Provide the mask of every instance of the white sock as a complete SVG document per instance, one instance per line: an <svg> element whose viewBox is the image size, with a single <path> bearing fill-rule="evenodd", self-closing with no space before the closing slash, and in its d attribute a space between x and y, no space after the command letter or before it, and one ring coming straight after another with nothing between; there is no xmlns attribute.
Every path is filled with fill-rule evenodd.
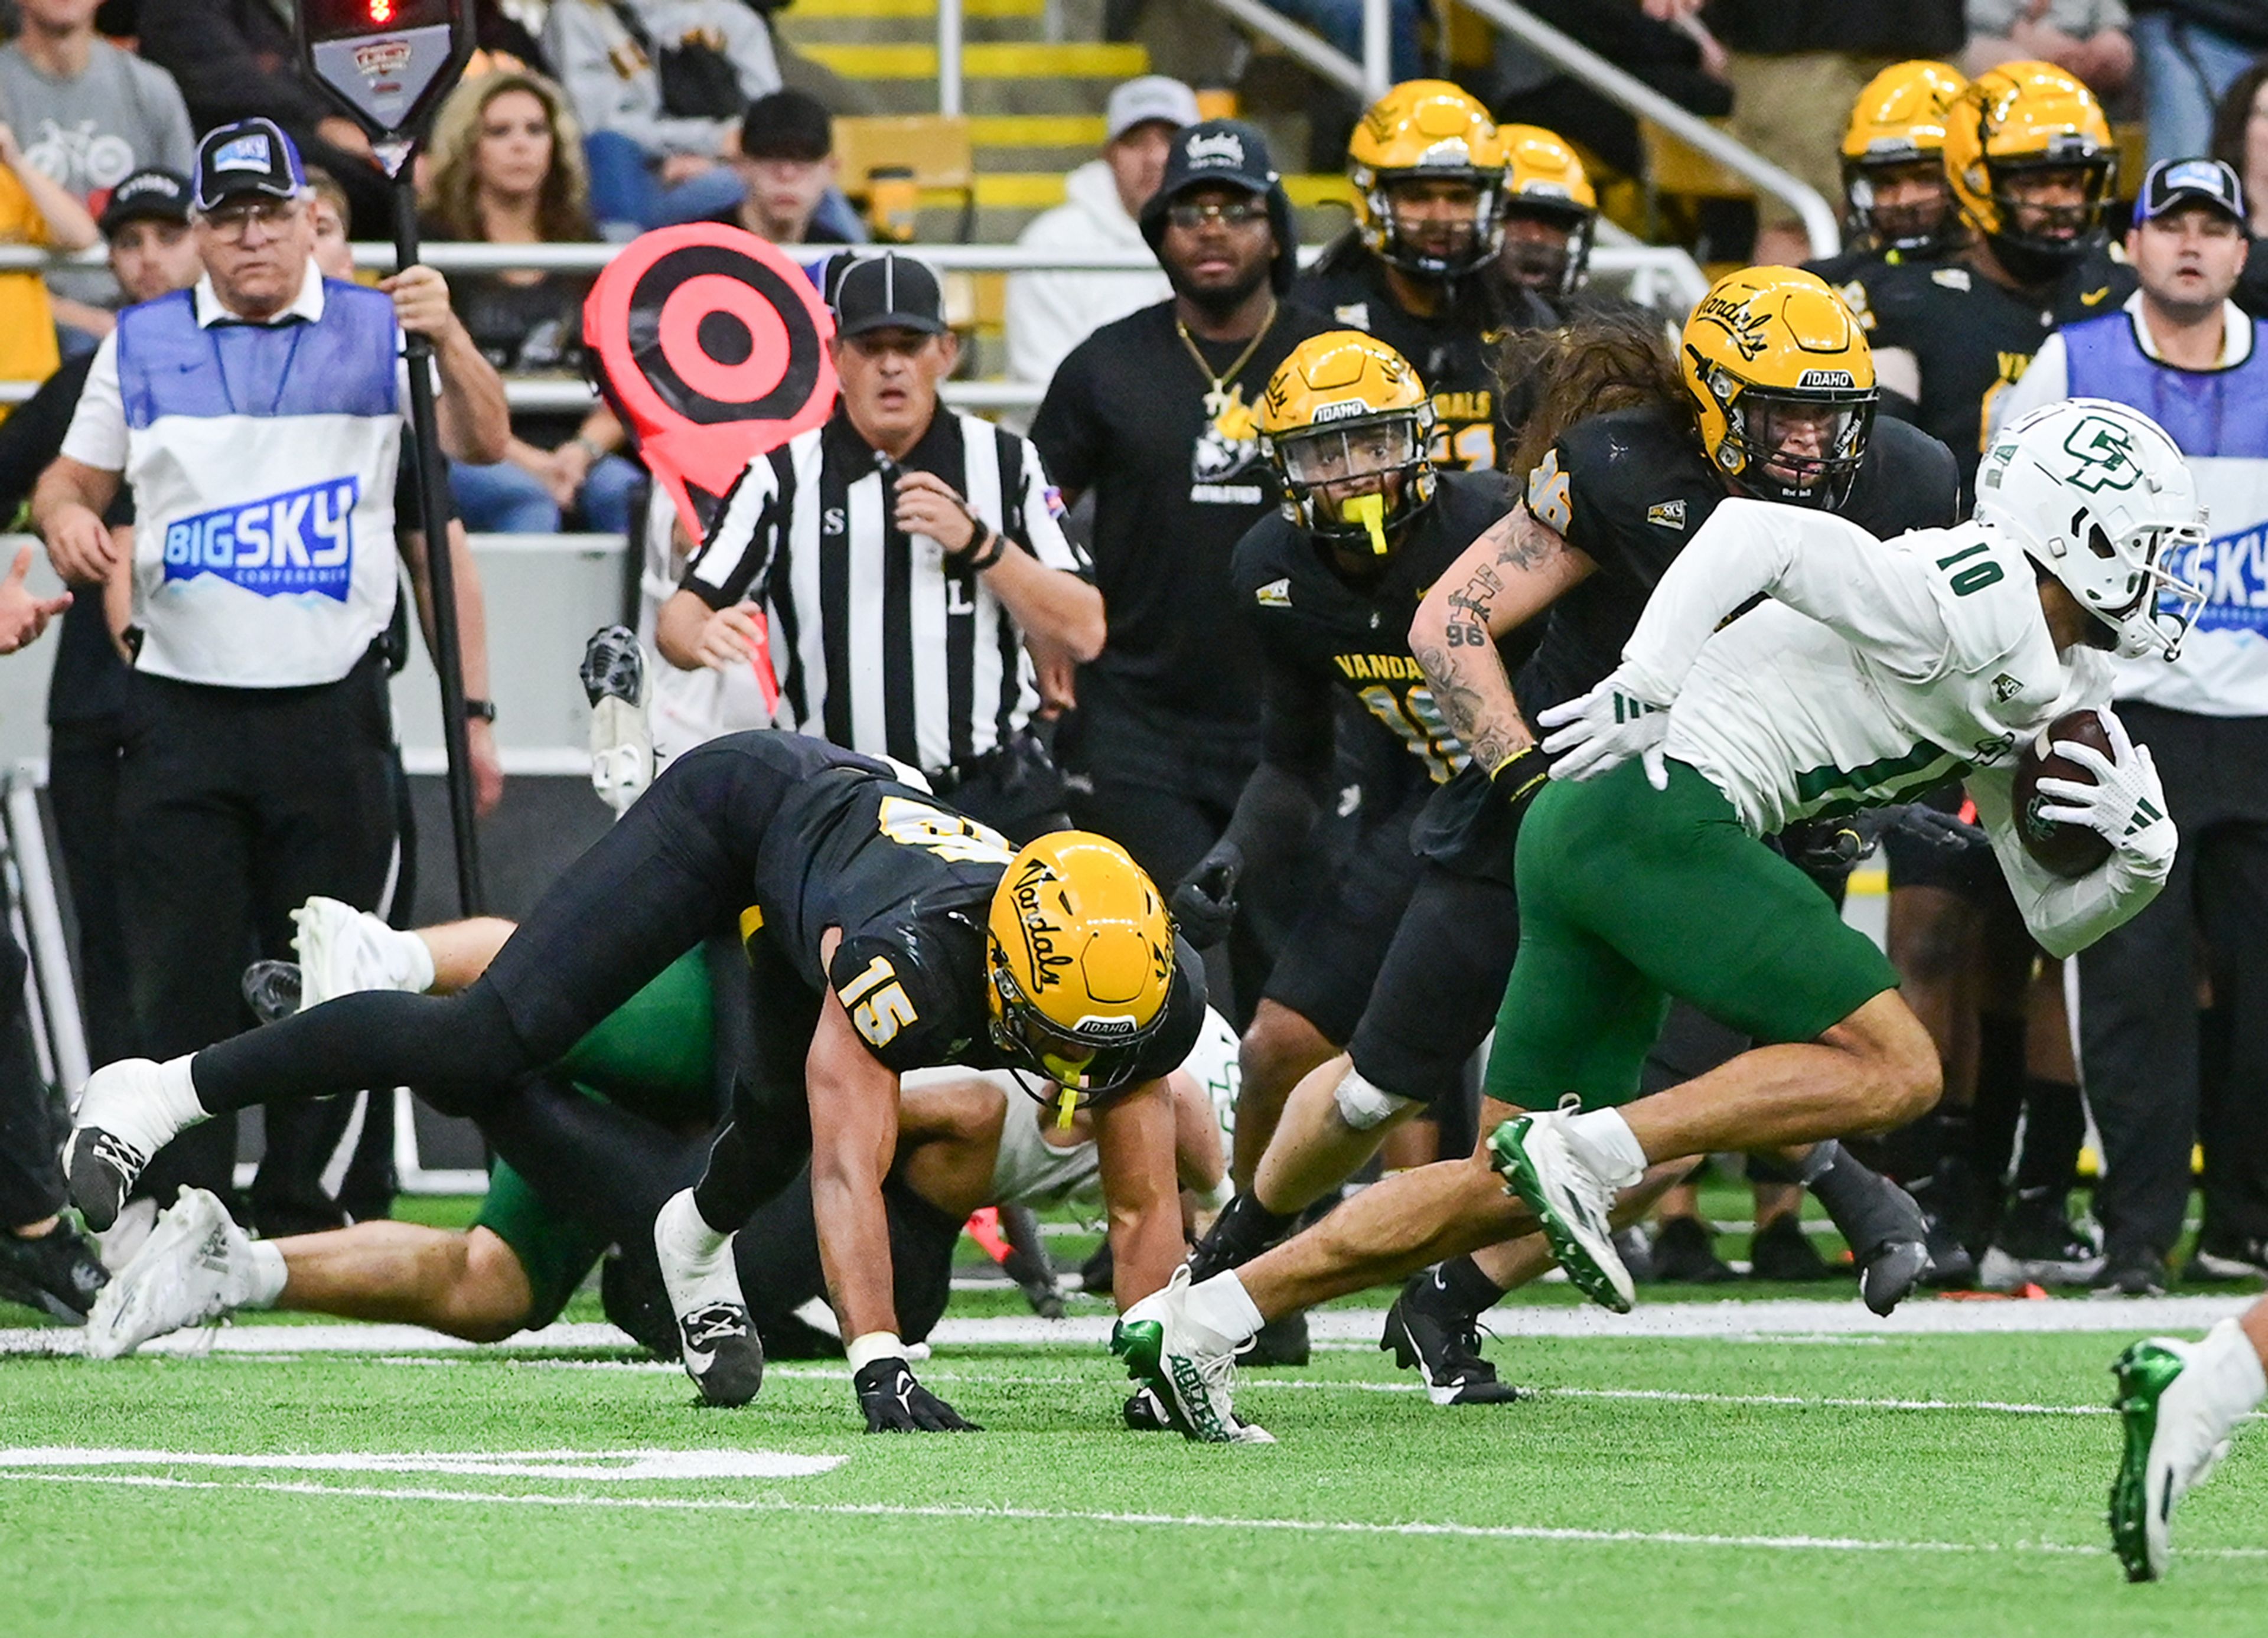
<svg viewBox="0 0 2268 1638"><path fill-rule="evenodd" d="M2268 1396L2268 1377L2254 1344L2234 1317L2218 1323L2192 1351L2181 1380L2194 1381L2219 1434L2224 1436Z"/></svg>
<svg viewBox="0 0 2268 1638"><path fill-rule="evenodd" d="M712 1228L700 1216L691 1189L684 1189L670 1198L660 1209L656 1221L656 1241L680 1259L691 1263L708 1263L716 1258L730 1237Z"/></svg>
<svg viewBox="0 0 2268 1638"><path fill-rule="evenodd" d="M193 1054L184 1054L160 1063L156 1078L156 1103L179 1130L210 1119L213 1112L207 1110L198 1099L191 1069Z"/></svg>
<svg viewBox="0 0 2268 1638"><path fill-rule="evenodd" d="M260 1309L272 1309L282 1294L288 1279L287 1265L279 1247L271 1241L257 1240L251 1243L251 1255L254 1274L252 1293L245 1306Z"/></svg>
<svg viewBox="0 0 2268 1638"><path fill-rule="evenodd" d="M1647 1161L1643 1150L1619 1109L1606 1108L1575 1115L1566 1121L1568 1131L1582 1146L1590 1160L1610 1186L1618 1190L1638 1183L1646 1170Z"/></svg>
<svg viewBox="0 0 2268 1638"><path fill-rule="evenodd" d="M1189 1289L1183 1312L1199 1341L1212 1344L1212 1351L1232 1351L1256 1334L1266 1322L1233 1270L1219 1274Z"/></svg>

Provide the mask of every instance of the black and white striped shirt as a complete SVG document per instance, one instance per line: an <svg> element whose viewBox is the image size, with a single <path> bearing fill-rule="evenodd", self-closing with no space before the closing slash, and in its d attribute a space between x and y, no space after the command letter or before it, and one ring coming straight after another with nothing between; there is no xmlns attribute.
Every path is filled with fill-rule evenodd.
<svg viewBox="0 0 2268 1638"><path fill-rule="evenodd" d="M838 410L829 422L753 460L727 495L682 584L714 608L755 600L767 608L787 725L858 752L887 755L931 773L967 763L1013 738L1039 704L1033 665L1013 619L975 572L948 567L938 541L898 529L880 458ZM953 488L983 522L1049 567L1086 575L1088 567L1059 528L1060 503L1030 443L978 418L940 408L923 437L897 467L930 472Z"/></svg>

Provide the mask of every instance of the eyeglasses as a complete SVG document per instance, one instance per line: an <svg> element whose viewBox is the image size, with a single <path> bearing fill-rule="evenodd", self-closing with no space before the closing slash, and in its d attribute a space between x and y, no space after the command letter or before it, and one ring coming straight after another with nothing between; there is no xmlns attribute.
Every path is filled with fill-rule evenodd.
<svg viewBox="0 0 2268 1638"><path fill-rule="evenodd" d="M301 202L269 199L239 203L228 203L201 214L201 219L210 230L224 239L240 240L254 221L271 232L280 232L303 208Z"/></svg>
<svg viewBox="0 0 2268 1638"><path fill-rule="evenodd" d="M1213 222L1233 229L1268 220L1264 205L1245 202L1176 202L1167 207L1166 214L1170 224L1189 231Z"/></svg>

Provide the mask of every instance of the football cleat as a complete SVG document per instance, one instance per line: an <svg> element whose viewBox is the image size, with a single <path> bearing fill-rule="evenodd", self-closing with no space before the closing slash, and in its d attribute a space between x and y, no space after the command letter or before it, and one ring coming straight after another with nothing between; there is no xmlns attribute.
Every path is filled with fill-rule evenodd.
<svg viewBox="0 0 2268 1638"><path fill-rule="evenodd" d="M392 928L382 918L335 900L316 896L291 912L296 929L291 943L299 956L300 1010L306 1010L343 995L375 989L390 989L416 993L431 982L431 961L416 935Z"/></svg>
<svg viewBox="0 0 2268 1638"><path fill-rule="evenodd" d="M730 1407L749 1403L760 1390L764 1365L762 1343L742 1296L733 1257L733 1235L704 1252L678 1245L670 1228L677 1217L698 1216L678 1206L691 1207L688 1190L666 1204L655 1221L655 1250L679 1335L681 1363L707 1404Z"/></svg>
<svg viewBox="0 0 2268 1638"><path fill-rule="evenodd" d="M1498 1126L1490 1140L1493 1168L1506 1181L1506 1192L1521 1198L1536 1215L1557 1261L1578 1289L1593 1301L1616 1312L1629 1312L1634 1302L1634 1285L1616 1246L1609 1215L1616 1192L1594 1164L1560 1113L1521 1115Z"/></svg>
<svg viewBox="0 0 2268 1638"><path fill-rule="evenodd" d="M1299 1368L1309 1364L1312 1345L1307 1313L1301 1310L1267 1322L1254 1337L1241 1356L1247 1365L1281 1368Z"/></svg>
<svg viewBox="0 0 2268 1638"><path fill-rule="evenodd" d="M1241 1267L1265 1252L1292 1231L1297 1219L1270 1213L1248 1194L1239 1192L1221 1212L1188 1258L1193 1284Z"/></svg>
<svg viewBox="0 0 2268 1638"><path fill-rule="evenodd" d="M2058 1189L2021 1190L2011 1201L1999 1227L1978 1264L1978 1284L1987 1290L2011 1291L2029 1283L2049 1287L2089 1286L2102 1272L2105 1262L2100 1247L2066 1218Z"/></svg>
<svg viewBox="0 0 2268 1638"><path fill-rule="evenodd" d="M1139 1387L1124 1403L1122 1413L1126 1427L1136 1432L1159 1432L1174 1430L1171 1420L1155 1392L1147 1386Z"/></svg>
<svg viewBox="0 0 2268 1638"><path fill-rule="evenodd" d="M1480 1355L1476 1321L1457 1310L1442 1291L1434 1269L1422 1270L1407 1282L1388 1311L1379 1348L1394 1355L1398 1368L1417 1370L1433 1404L1440 1406L1509 1403L1526 1397L1516 1386L1500 1381L1495 1367Z"/></svg>
<svg viewBox="0 0 2268 1638"><path fill-rule="evenodd" d="M1850 1247L1857 1266L1862 1300L1876 1316L1888 1316L1926 1276L1935 1272L1942 1277L1948 1266L1937 1263L1940 1248L1930 1218L1914 1197L1894 1181L1867 1167L1836 1144L1831 1157L1808 1185Z"/></svg>
<svg viewBox="0 0 2268 1638"><path fill-rule="evenodd" d="M2164 1576L2169 1554L2169 1518L2178 1501L2204 1480L2229 1448L2227 1428L2215 1427L2200 1392L2184 1392L2183 1379L2195 1346L2162 1336L2132 1343L2111 1366L2118 1385L2114 1405L2121 1418L2124 1436L2120 1465L2110 1493L2109 1519L2114 1548L2130 1582L2155 1581Z"/></svg>
<svg viewBox="0 0 2268 1638"><path fill-rule="evenodd" d="M1204 1351L1192 1333L1184 1311L1190 1283L1187 1267L1177 1267L1167 1287L1130 1307L1114 1327L1110 1348L1126 1362L1130 1377L1153 1394L1174 1428L1196 1443L1273 1443L1273 1437L1257 1426L1241 1421L1232 1405L1235 1360L1231 1351Z"/></svg>
<svg viewBox="0 0 2268 1638"><path fill-rule="evenodd" d="M90 1229L99 1233L111 1227L149 1159L189 1122L176 1119L167 1076L173 1065L144 1059L125 1059L95 1069L85 1086L63 1157L69 1194Z"/></svg>
<svg viewBox="0 0 2268 1638"><path fill-rule="evenodd" d="M1756 1230L1751 1242L1749 1279L1786 1282L1819 1282L1837 1277L1837 1272L1822 1259L1802 1226L1799 1214L1791 1212L1774 1218Z"/></svg>
<svg viewBox="0 0 2268 1638"><path fill-rule="evenodd" d="M1661 1219L1651 1245L1652 1280L1667 1283L1719 1284L1738 1280L1739 1274L1716 1254L1711 1226L1694 1217L1680 1215Z"/></svg>
<svg viewBox="0 0 2268 1638"><path fill-rule="evenodd" d="M269 1025L300 1010L303 995L302 973L298 963L275 959L260 959L248 964L240 978L239 988L244 1000L261 1025Z"/></svg>
<svg viewBox="0 0 2268 1638"><path fill-rule="evenodd" d="M2107 1253L2104 1267L2095 1282L2094 1296L2108 1297L2156 1297L2167 1295L2169 1277L2165 1260L2146 1247L2139 1247Z"/></svg>
<svg viewBox="0 0 2268 1638"><path fill-rule="evenodd" d="M0 1300L40 1309L66 1325L82 1325L109 1277L86 1238L67 1220L61 1220L41 1237L27 1238L0 1230Z"/></svg>
<svg viewBox="0 0 2268 1638"><path fill-rule="evenodd" d="M108 1359L123 1356L153 1338L226 1317L254 1300L257 1279L250 1239L211 1192L184 1186L175 1204L164 1212L131 1262L107 1286L89 1318L85 1350L92 1357Z"/></svg>
<svg viewBox="0 0 2268 1638"><path fill-rule="evenodd" d="M652 782L655 764L651 728L647 716L647 672L644 651L635 634L624 626L612 625L595 631L587 643L579 673L593 714L589 734L593 790L618 815L626 811Z"/></svg>

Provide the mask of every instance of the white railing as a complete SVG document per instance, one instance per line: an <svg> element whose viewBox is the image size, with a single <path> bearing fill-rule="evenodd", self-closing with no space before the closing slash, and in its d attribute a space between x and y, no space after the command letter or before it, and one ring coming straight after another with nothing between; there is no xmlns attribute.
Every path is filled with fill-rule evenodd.
<svg viewBox="0 0 2268 1638"><path fill-rule="evenodd" d="M939 113L946 117L959 117L964 111L963 16L961 0L938 0Z"/></svg>
<svg viewBox="0 0 2268 1638"><path fill-rule="evenodd" d="M1806 228L1814 257L1831 256L1842 248L1837 213L1815 189L1764 158L1511 0L1457 0L1521 44L1633 115L1653 121L1680 141L1702 152L1793 209Z"/></svg>

